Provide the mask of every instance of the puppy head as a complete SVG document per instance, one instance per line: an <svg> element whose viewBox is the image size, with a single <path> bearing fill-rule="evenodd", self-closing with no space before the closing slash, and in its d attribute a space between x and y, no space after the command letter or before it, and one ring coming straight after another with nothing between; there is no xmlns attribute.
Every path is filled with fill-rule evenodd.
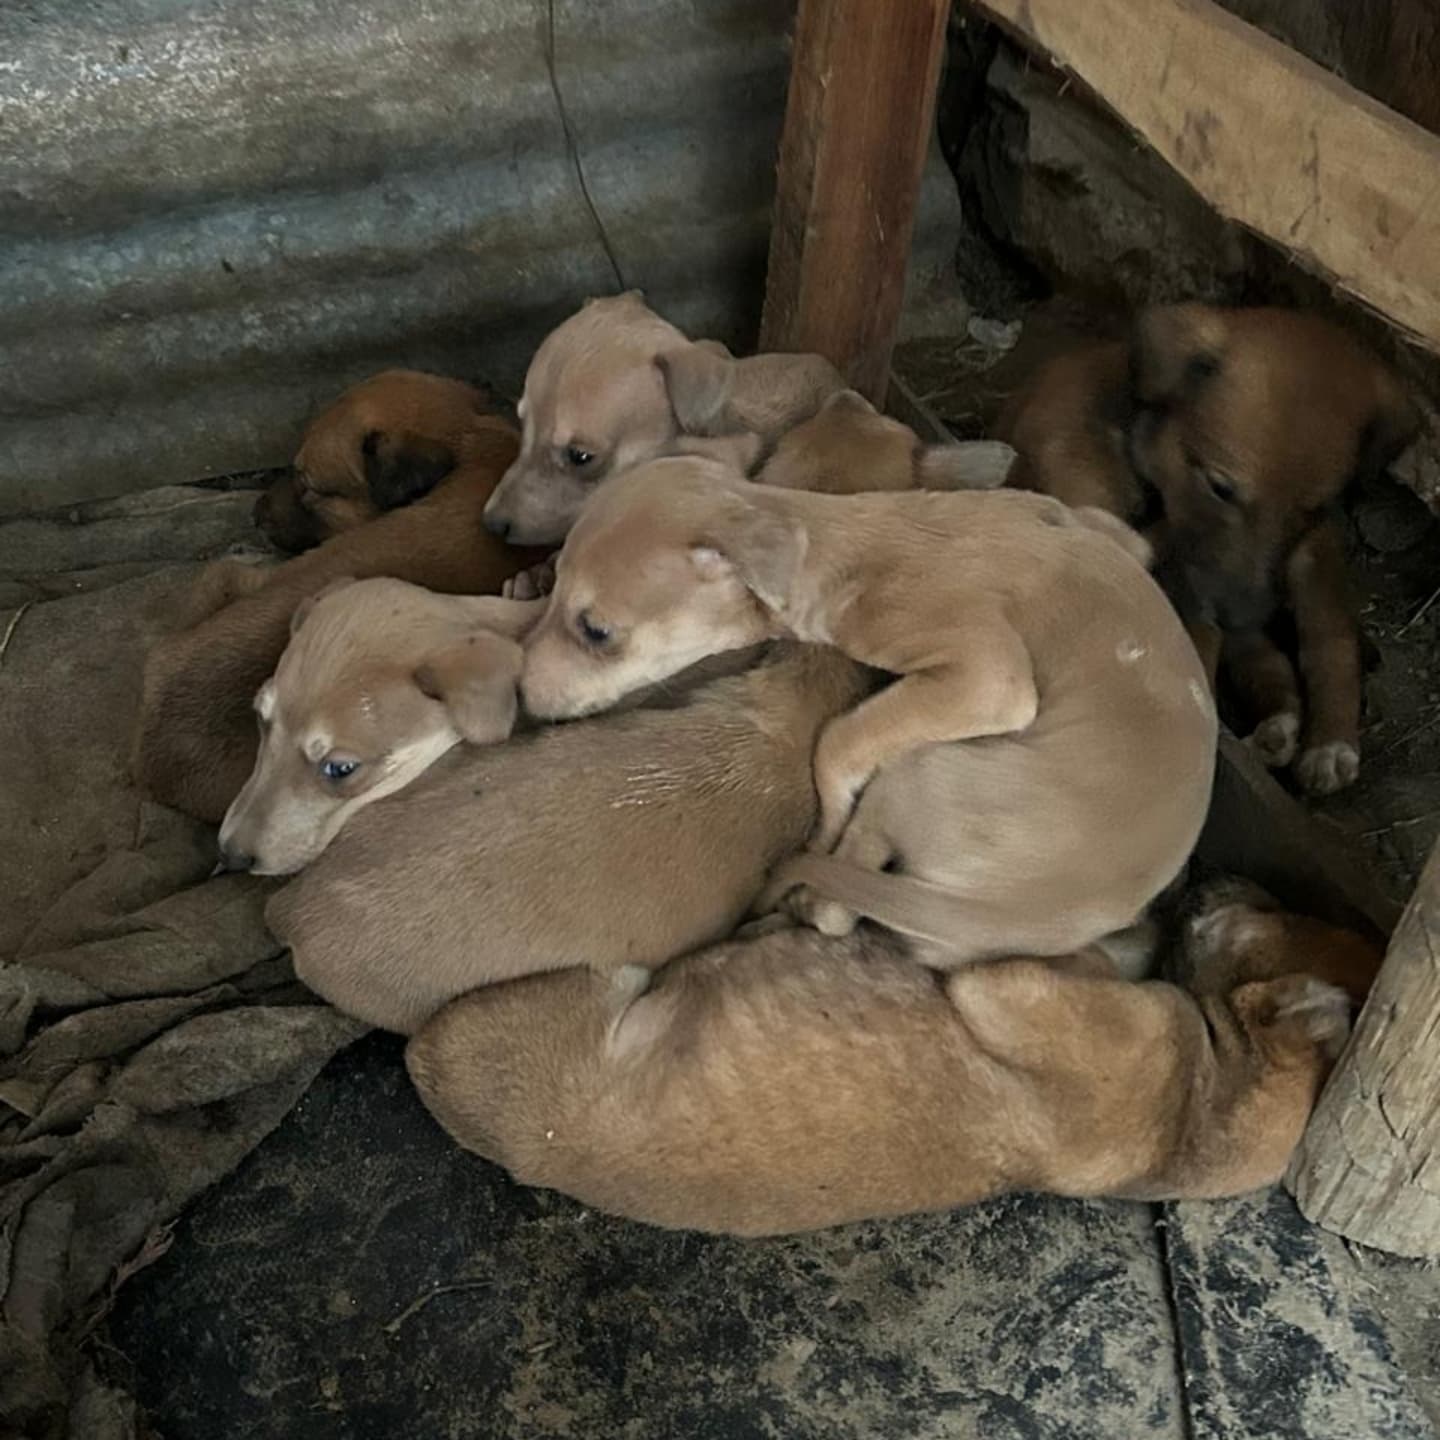
<svg viewBox="0 0 1440 1440"><path fill-rule="evenodd" d="M508 737L517 711L515 688L523 656L517 641L544 603L439 595L395 579L338 581L301 604L292 620L292 637L273 676L263 684L254 701L262 738L253 773L223 819L220 850L227 867L263 874L290 874L316 858L356 810L406 786L457 742L497 743Z"/></svg>
<svg viewBox="0 0 1440 1440"><path fill-rule="evenodd" d="M702 457L678 456L653 461L609 485L588 504L559 556L550 607L528 641L520 692L530 712L565 719L602 709L635 690L670 677L707 656L755 644L782 631L775 614L792 588L804 554L806 536L798 525L755 499L764 494L723 463Z"/></svg>
<svg viewBox="0 0 1440 1440"><path fill-rule="evenodd" d="M1153 308L1140 315L1131 349L1132 383L1137 409L1129 434L1130 459L1137 473L1155 487L1163 505L1165 542L1159 565L1204 617L1233 630L1262 624L1274 610L1288 556L1340 495L1357 469L1387 465L1413 434L1413 410L1379 362L1339 331L1313 315L1269 309L1235 310L1188 304Z"/></svg>
<svg viewBox="0 0 1440 1440"><path fill-rule="evenodd" d="M492 532L518 545L547 545L561 542L597 485L668 450L679 430L656 359L661 352L690 346L684 334L648 308L637 290L615 297L591 300L547 337L531 362L518 412L523 428L521 451L486 506L485 523Z"/></svg>
<svg viewBox="0 0 1440 1440"><path fill-rule="evenodd" d="M256 506L255 521L276 544L288 550L301 550L424 496L451 471L460 458L476 416L491 412L481 392L459 381L398 369L375 376L352 388L308 427L290 474L277 481Z"/></svg>
<svg viewBox="0 0 1440 1440"><path fill-rule="evenodd" d="M1343 989L1356 1005L1362 1003L1384 957L1383 947L1374 937L1287 910L1259 886L1237 877L1226 877L1209 885L1190 902L1175 961L1178 980L1199 992L1222 993L1250 980L1265 980L1304 972Z"/></svg>
<svg viewBox="0 0 1440 1440"><path fill-rule="evenodd" d="M993 488L1003 483L1014 451L994 441L977 444L925 445L910 427L877 411L858 391L842 390L829 397L812 417L784 434L756 479L773 487L841 494L916 489L960 489Z"/></svg>

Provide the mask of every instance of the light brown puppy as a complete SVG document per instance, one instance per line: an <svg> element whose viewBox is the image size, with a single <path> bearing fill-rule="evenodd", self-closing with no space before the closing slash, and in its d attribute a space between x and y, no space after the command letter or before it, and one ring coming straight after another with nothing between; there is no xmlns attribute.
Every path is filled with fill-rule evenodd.
<svg viewBox="0 0 1440 1440"><path fill-rule="evenodd" d="M441 595L390 577L338 582L301 602L291 618L292 636L273 675L262 685L253 703L262 733L255 768L223 820L218 841L224 866L269 875L291 874L314 860L358 810L405 787L460 741L482 746L508 739L518 710L516 688L523 655L518 642L544 608L544 602Z"/></svg>
<svg viewBox="0 0 1440 1440"><path fill-rule="evenodd" d="M755 478L760 484L836 495L916 489L990 489L1004 483L1014 457L1013 449L997 441L925 445L910 427L879 412L857 391L839 390L823 402L815 415L785 432Z"/></svg>
<svg viewBox="0 0 1440 1440"><path fill-rule="evenodd" d="M298 976L343 1012L389 1029L410 1033L444 1003L470 988L534 972L585 963L606 971L629 965L651 966L730 933L752 904L774 862L802 843L815 818L810 758L818 728L865 693L873 681L858 667L832 651L785 645L771 658L742 674L681 690L671 702L517 736L502 747L453 750L413 785L357 816L313 864L271 901L266 918L274 934L292 948Z"/></svg>
<svg viewBox="0 0 1440 1440"><path fill-rule="evenodd" d="M528 639L521 697L537 716L588 713L703 656L778 634L835 646L898 680L824 728L813 759L821 815L813 853L785 865L779 886L807 883L843 906L811 908L810 919L834 934L853 924L856 909L968 961L1013 952L1061 954L1131 924L1181 869L1204 821L1213 773L1216 721L1202 668L1177 616L1132 550L1137 537L1108 515L1013 492L832 497L755 486L712 462L669 457L624 476L590 503L562 553L551 607ZM872 787L836 855L828 856L871 778L905 758L888 784Z"/></svg>
<svg viewBox="0 0 1440 1440"><path fill-rule="evenodd" d="M1165 982L1134 984L1105 977L1104 957L1088 952L1059 964L1012 958L939 976L908 961L884 935L866 931L838 941L793 928L730 942L671 963L646 990L579 969L474 991L446 1007L409 1044L406 1064L428 1108L459 1143L504 1166L521 1183L558 1189L597 1209L668 1227L760 1236L967 1204L1018 1189L1149 1199L1222 1197L1269 1184L1281 1175L1350 1024L1347 994L1328 982L1334 953L1351 976L1355 951L1366 951L1358 1002L1380 958L1377 947L1314 922L1234 906L1205 915L1186 941L1200 978L1217 965L1226 978L1197 996Z"/></svg>
<svg viewBox="0 0 1440 1440"><path fill-rule="evenodd" d="M497 417L477 414L462 397L463 437L455 466L428 496L272 568L221 564L198 581L196 605L185 628L161 638L148 654L131 766L137 783L156 800L218 825L254 767L258 740L252 702L260 686L272 674L289 638L291 617L299 602L337 578L389 575L449 594L494 593L519 569L540 559L538 553L510 549L482 529L482 508L518 447L514 428ZM409 450L387 445L364 458L378 485L409 464ZM237 576L248 588L231 601Z"/></svg>
<svg viewBox="0 0 1440 1440"><path fill-rule="evenodd" d="M1044 364L1002 409L995 432L1020 454L1010 483L1110 511L1138 527L1156 547L1156 574L1193 628L1223 631L1223 662L1262 758L1278 767L1296 760L1296 777L1310 793L1329 793L1353 781L1357 772L1361 684L1359 634L1333 507L1353 477L1378 473L1404 450L1418 431L1418 411L1390 371L1346 334L1315 315L1278 309L1228 309L1192 304L1143 311L1131 340L1090 344ZM1289 609L1298 630L1300 675L1266 632L1271 620ZM1219 655L1220 633L1209 644Z"/></svg>
<svg viewBox="0 0 1440 1440"><path fill-rule="evenodd" d="M483 391L459 381L420 372L399 369L384 371L354 386L308 426L290 473L275 481L256 504L256 523L279 548L296 553L426 495L464 456L474 415L492 415L495 408Z"/></svg>
<svg viewBox="0 0 1440 1440"><path fill-rule="evenodd" d="M523 426L522 450L486 509L486 524L498 535L528 546L560 543L596 485L644 461L682 448L701 453L731 452L740 436L747 462L791 424L810 415L827 395L845 387L839 373L818 356L769 355L736 361L718 341L693 341L647 306L638 290L590 301L546 338L530 365L519 410Z"/></svg>

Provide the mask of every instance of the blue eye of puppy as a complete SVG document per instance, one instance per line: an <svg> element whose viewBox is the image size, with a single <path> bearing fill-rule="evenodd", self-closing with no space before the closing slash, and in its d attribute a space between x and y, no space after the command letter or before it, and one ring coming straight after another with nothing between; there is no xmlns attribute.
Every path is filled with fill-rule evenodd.
<svg viewBox="0 0 1440 1440"><path fill-rule="evenodd" d="M593 453L572 444L566 449L565 458L572 467L582 468L590 464L594 458Z"/></svg>
<svg viewBox="0 0 1440 1440"><path fill-rule="evenodd" d="M344 780L357 771L360 767L360 761L328 759L320 763L319 769L321 776L328 781L337 782Z"/></svg>
<svg viewBox="0 0 1440 1440"><path fill-rule="evenodd" d="M591 646L602 646L609 642L612 637L612 631L610 627L592 619L588 611L581 611L577 618L576 624L582 639Z"/></svg>

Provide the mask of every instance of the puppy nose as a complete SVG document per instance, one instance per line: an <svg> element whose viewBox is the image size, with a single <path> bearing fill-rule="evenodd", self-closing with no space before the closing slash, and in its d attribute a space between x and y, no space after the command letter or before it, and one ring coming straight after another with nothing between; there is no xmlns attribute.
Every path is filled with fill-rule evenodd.
<svg viewBox="0 0 1440 1440"><path fill-rule="evenodd" d="M222 846L219 851L219 864L216 871L242 872L251 870L255 862L253 856L237 849Z"/></svg>
<svg viewBox="0 0 1440 1440"><path fill-rule="evenodd" d="M512 522L507 518L497 514L492 514L487 511L483 516L483 524L489 532L502 539L507 539L512 528Z"/></svg>

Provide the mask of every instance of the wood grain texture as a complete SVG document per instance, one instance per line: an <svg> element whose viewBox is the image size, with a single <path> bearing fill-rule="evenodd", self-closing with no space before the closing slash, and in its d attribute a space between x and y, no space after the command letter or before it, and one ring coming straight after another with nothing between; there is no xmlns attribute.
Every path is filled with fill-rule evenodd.
<svg viewBox="0 0 1440 1440"><path fill-rule="evenodd" d="M1440 848L1436 846L1391 942L1384 964L1349 1045L1323 1095L1292 1164L1287 1182L1303 1213L1312 1221L1358 1242L1407 1257L1440 1257Z"/></svg>
<svg viewBox="0 0 1440 1440"><path fill-rule="evenodd" d="M1440 140L1207 0L972 0L972 9L1000 23L1069 72L1174 167L1218 212L1275 243L1435 351L1440 351Z"/></svg>
<svg viewBox="0 0 1440 1440"><path fill-rule="evenodd" d="M949 0L800 0L777 180L760 349L814 352L826 356L876 405L884 403L921 176L933 121L936 86L944 45Z"/></svg>

